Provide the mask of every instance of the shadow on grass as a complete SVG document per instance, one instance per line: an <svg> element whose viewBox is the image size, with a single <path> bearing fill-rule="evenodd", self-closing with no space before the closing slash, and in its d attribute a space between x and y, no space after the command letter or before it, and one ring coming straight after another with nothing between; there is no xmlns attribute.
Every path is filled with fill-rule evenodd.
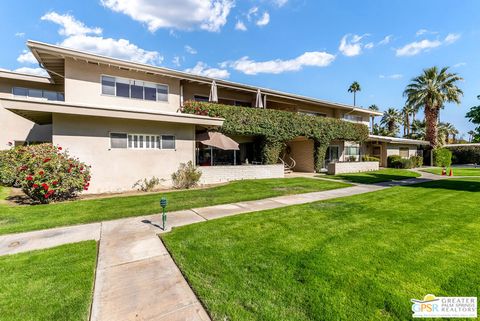
<svg viewBox="0 0 480 321"><path fill-rule="evenodd" d="M434 180L422 183L404 186L410 188L421 188L442 189L453 190L457 191L476 192L480 192L480 178L469 178L465 179L454 179Z"/></svg>
<svg viewBox="0 0 480 321"><path fill-rule="evenodd" d="M340 174L335 177L336 178L344 180L355 183L364 184L371 184L383 182L389 182L394 180L398 180L411 179L415 177L404 175L385 174L381 173L359 173L358 175L352 174L344 175ZM325 177L328 178L328 176Z"/></svg>

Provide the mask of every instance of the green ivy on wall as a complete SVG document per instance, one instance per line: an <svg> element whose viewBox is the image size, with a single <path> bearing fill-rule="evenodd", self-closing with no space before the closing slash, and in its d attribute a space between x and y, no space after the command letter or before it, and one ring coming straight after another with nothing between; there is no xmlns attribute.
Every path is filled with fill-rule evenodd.
<svg viewBox="0 0 480 321"><path fill-rule="evenodd" d="M334 140L341 140L361 142L368 138L368 128L365 124L352 123L339 119L318 117L285 111L270 109L264 109L233 106L202 102L187 101L182 109L184 113L224 118L224 125L218 130L227 135L259 136L262 140L262 156L265 164L275 164L287 142L297 137L306 137L314 141L314 148L315 170L319 171L322 167L328 145Z"/></svg>

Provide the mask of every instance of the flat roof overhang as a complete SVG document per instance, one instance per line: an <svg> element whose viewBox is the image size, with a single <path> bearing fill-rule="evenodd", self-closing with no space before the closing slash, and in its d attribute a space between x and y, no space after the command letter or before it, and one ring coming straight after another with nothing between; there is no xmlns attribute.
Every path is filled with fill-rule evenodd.
<svg viewBox="0 0 480 321"><path fill-rule="evenodd" d="M431 144L427 141L411 139L384 136L374 135L369 135L369 137L366 142L385 142L393 144L397 144L418 145L429 145Z"/></svg>
<svg viewBox="0 0 480 321"><path fill-rule="evenodd" d="M218 118L180 113L162 112L156 112L145 110L138 110L114 107L100 107L96 106L37 100L18 99L6 98L0 98L0 105L6 109L22 117L41 125L52 123L52 114L64 114L86 116L114 118L153 121L175 123L200 125L217 127L223 125L224 118Z"/></svg>
<svg viewBox="0 0 480 321"><path fill-rule="evenodd" d="M115 66L123 70L128 70L144 72L148 74L165 76L191 82L210 85L214 79L218 87L246 92L255 94L259 88L262 93L268 97L272 97L289 100L293 102L300 102L320 106L340 109L349 112L356 112L373 116L382 116L383 112L378 112L345 104L332 102L290 93L283 92L266 88L238 83L221 79L216 79L212 78L179 71L167 68L145 64L99 55L49 44L36 41L28 40L27 45L41 65L49 74L56 84L64 84L64 60L68 57L76 60L99 65Z"/></svg>

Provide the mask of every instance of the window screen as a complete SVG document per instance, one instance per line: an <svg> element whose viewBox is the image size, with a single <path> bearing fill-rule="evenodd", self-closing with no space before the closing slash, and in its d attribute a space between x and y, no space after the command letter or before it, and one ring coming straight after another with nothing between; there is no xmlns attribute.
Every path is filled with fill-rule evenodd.
<svg viewBox="0 0 480 321"><path fill-rule="evenodd" d="M171 135L162 135L162 149L174 149L176 148L175 143L175 136Z"/></svg>
<svg viewBox="0 0 480 321"><path fill-rule="evenodd" d="M164 85L157 85L157 100L160 101L168 101L168 86Z"/></svg>
<svg viewBox="0 0 480 321"><path fill-rule="evenodd" d="M116 96L123 97L130 97L130 84L129 80L118 78L116 80Z"/></svg>
<svg viewBox="0 0 480 321"><path fill-rule="evenodd" d="M399 155L403 158L408 158L409 156L409 148L407 147L400 147L399 150Z"/></svg>
<svg viewBox="0 0 480 321"><path fill-rule="evenodd" d="M102 94L111 95L115 95L115 78L106 76L102 76Z"/></svg>
<svg viewBox="0 0 480 321"><path fill-rule="evenodd" d="M128 141L127 136L127 134L121 133L110 133L111 147L112 148L127 148Z"/></svg>

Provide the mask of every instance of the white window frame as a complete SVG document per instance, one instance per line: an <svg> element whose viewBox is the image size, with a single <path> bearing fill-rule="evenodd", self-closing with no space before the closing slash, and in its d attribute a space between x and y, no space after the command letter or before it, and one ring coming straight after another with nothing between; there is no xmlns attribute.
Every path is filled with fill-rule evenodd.
<svg viewBox="0 0 480 321"><path fill-rule="evenodd" d="M142 80L116 76L107 74L100 74L100 95L103 96L119 98L130 99L141 101L149 102L164 103L169 103L170 99L170 89L168 84ZM145 100L145 92L143 95L143 99L137 98L131 98L131 85L133 81L137 81L145 83L155 84L156 99L155 101L151 100ZM128 80L129 84L129 97L117 96L116 79L121 79ZM102 79L105 75L105 77L110 77L115 79L114 91L114 95L104 94L102 90ZM167 86L167 100L158 100L158 86Z"/></svg>
<svg viewBox="0 0 480 321"><path fill-rule="evenodd" d="M40 89L36 88L32 88L20 86L14 86L11 88L11 92L12 96L17 97L24 97L28 99L33 99L51 101L65 101L65 96L64 92L62 92L51 90ZM45 92L52 92L56 93L58 99L54 100L47 100L49 99L45 97ZM42 92L42 97L35 97L29 96L29 90L38 90ZM27 91L27 95L17 95L14 93L14 89L24 89ZM59 94L63 95L63 100L59 100L58 98Z"/></svg>
<svg viewBox="0 0 480 321"><path fill-rule="evenodd" d="M364 122L363 118L364 117L360 115L348 114L343 114L343 120L350 122L356 123L360 123ZM350 117L356 117L356 120L347 118Z"/></svg>
<svg viewBox="0 0 480 321"><path fill-rule="evenodd" d="M172 134L161 134L160 136L160 140L161 150L170 151L176 151L177 147L177 142L176 135ZM163 136L172 136L174 139L174 148L172 149L173 148L164 149L163 146Z"/></svg>
<svg viewBox="0 0 480 321"><path fill-rule="evenodd" d="M309 110L300 109L299 108L298 113L305 115L319 117L327 117L327 114L322 112L313 111Z"/></svg>
<svg viewBox="0 0 480 321"><path fill-rule="evenodd" d="M114 150L148 150L157 151L161 150L166 151L177 151L177 140L176 135L172 134L155 134L135 133L131 133L119 131L109 131L109 149ZM112 147L111 140L111 134L125 134L127 137L127 148L116 148ZM163 136L169 136L173 137L174 141L174 148L163 148ZM159 140L159 145L155 147L146 147L146 138L147 136L151 137L155 137L155 146L157 142L157 137ZM143 137L143 147L133 147L133 136ZM132 136L132 147L129 146L129 136Z"/></svg>

